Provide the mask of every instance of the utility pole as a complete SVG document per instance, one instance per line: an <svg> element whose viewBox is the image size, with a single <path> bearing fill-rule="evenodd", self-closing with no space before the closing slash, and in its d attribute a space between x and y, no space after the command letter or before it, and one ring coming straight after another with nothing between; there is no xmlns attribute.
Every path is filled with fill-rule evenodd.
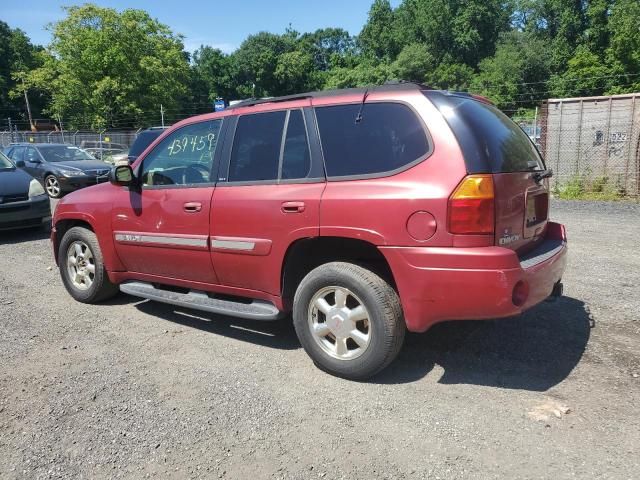
<svg viewBox="0 0 640 480"><path fill-rule="evenodd" d="M160 107L161 119L161 125L164 129L164 113L163 106L161 103Z"/></svg>
<svg viewBox="0 0 640 480"><path fill-rule="evenodd" d="M24 77L21 78L22 81L25 100L28 115L31 132L35 130L35 127L33 122L31 110L27 92L27 89L24 81Z"/></svg>
<svg viewBox="0 0 640 480"><path fill-rule="evenodd" d="M58 112L58 115L57 115L60 127L62 138L62 142L65 143L64 134L64 130L60 114Z"/></svg>

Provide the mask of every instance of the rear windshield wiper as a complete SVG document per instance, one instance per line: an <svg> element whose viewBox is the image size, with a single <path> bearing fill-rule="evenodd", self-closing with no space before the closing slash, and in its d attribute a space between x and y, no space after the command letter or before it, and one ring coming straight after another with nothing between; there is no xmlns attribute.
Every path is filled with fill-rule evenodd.
<svg viewBox="0 0 640 480"><path fill-rule="evenodd" d="M543 179L550 178L553 176L553 171L552 169L548 169L543 171L535 172L532 177L535 181L537 183L541 182Z"/></svg>

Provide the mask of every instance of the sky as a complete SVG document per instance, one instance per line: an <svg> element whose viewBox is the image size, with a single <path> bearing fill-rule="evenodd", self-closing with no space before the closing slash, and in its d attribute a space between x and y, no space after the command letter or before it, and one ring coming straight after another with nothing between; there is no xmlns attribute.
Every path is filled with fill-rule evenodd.
<svg viewBox="0 0 640 480"><path fill-rule="evenodd" d="M326 27L342 27L353 35L358 34L366 21L368 12L373 0L212 0L111 0L92 0L96 4L121 10L127 8L144 9L175 32L183 34L186 51L193 51L203 44L218 48L227 53L237 48L248 35L264 30L275 33L283 33L289 24L299 32L307 32ZM14 28L21 28L36 44L47 45L51 36L44 26L65 17L61 6L77 5L85 2L69 0L0 0L0 19ZM390 3L395 6L401 2L397 0Z"/></svg>

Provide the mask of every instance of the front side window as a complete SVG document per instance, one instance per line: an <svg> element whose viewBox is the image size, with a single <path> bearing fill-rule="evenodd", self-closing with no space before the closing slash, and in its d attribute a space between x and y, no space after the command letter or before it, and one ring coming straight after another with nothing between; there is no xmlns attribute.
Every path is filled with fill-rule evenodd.
<svg viewBox="0 0 640 480"><path fill-rule="evenodd" d="M232 182L266 181L278 179L278 172L282 137L286 115L286 111L273 112L245 115L239 117L234 139L229 168L228 180Z"/></svg>
<svg viewBox="0 0 640 480"><path fill-rule="evenodd" d="M429 150L428 140L421 122L409 107L398 103L367 103L320 107L315 108L323 151L327 177L357 176L379 174L397 170L425 157Z"/></svg>
<svg viewBox="0 0 640 480"><path fill-rule="evenodd" d="M35 148L31 147L27 147L24 158L25 161L30 162L39 161L40 159L39 155Z"/></svg>
<svg viewBox="0 0 640 480"><path fill-rule="evenodd" d="M218 141L222 120L212 120L189 125L181 128L171 133L156 146L144 159L140 177L143 185L147 186L186 185L213 183L212 171L214 154Z"/></svg>

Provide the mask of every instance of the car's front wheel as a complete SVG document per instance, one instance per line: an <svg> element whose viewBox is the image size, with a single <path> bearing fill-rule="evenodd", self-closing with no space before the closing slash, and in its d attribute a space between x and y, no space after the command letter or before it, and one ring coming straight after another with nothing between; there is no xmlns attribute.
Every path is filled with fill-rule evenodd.
<svg viewBox="0 0 640 480"><path fill-rule="evenodd" d="M402 346L406 329L398 296L394 289L378 275L360 266L341 262L334 262L320 266L309 273L300 284L294 297L293 316L295 329L302 346L319 368L340 377L357 380L369 378L384 368L395 359Z"/></svg>
<svg viewBox="0 0 640 480"><path fill-rule="evenodd" d="M62 189L58 178L54 175L51 174L46 176L44 181L46 193L52 198L60 198L62 194Z"/></svg>
<svg viewBox="0 0 640 480"><path fill-rule="evenodd" d="M96 236L91 230L81 227L73 227L64 234L58 252L58 260L61 276L65 287L71 296L78 301L85 303L96 303L112 297L118 293L118 287L109 280L103 261L102 253Z"/></svg>

